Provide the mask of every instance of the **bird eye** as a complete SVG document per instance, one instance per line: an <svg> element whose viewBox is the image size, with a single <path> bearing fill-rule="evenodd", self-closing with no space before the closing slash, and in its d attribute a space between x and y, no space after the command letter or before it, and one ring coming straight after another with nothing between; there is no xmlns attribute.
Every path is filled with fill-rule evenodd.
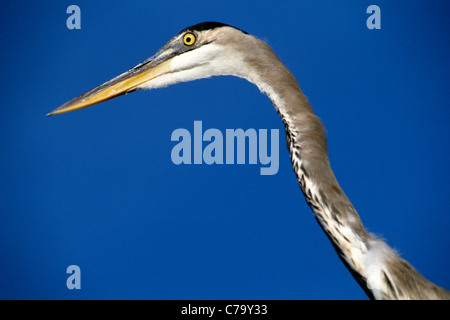
<svg viewBox="0 0 450 320"><path fill-rule="evenodd" d="M195 44L196 40L196 36L192 33L186 33L183 37L183 42L186 46L190 46L194 44Z"/></svg>

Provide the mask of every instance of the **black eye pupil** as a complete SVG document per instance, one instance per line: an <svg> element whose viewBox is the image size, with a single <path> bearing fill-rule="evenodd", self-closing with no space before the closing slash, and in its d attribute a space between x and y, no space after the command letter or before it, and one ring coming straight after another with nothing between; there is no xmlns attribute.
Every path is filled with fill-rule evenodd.
<svg viewBox="0 0 450 320"><path fill-rule="evenodd" d="M186 42L189 42L187 43L191 42L191 38L189 37L187 37L186 40Z"/></svg>

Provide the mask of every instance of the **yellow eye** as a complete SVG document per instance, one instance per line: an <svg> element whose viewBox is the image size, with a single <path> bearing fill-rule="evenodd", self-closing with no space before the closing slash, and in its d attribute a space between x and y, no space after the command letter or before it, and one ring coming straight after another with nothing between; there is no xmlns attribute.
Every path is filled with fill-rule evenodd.
<svg viewBox="0 0 450 320"><path fill-rule="evenodd" d="M195 44L196 40L196 36L192 33L186 33L183 37L183 43L188 46Z"/></svg>

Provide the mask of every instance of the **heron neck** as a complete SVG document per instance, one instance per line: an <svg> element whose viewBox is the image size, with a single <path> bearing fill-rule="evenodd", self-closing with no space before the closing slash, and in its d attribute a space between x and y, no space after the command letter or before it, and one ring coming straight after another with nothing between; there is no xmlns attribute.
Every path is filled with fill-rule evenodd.
<svg viewBox="0 0 450 320"><path fill-rule="evenodd" d="M326 138L323 126L320 120L315 114L307 99L301 90L295 78L283 64L279 63L266 68L262 66L254 70L253 77L249 80L271 99L284 124L288 148L290 152L292 165L300 187L308 204L312 210L316 219L332 243L341 259L361 286L366 290L364 270L366 264L364 256L370 245L371 236L365 230L357 212L338 183L329 163ZM370 295L370 291L365 291Z"/></svg>
<svg viewBox="0 0 450 320"><path fill-rule="evenodd" d="M267 67L263 65L254 69L252 78L248 79L270 98L282 120L284 124L288 148L290 152L292 165L300 187L317 220L331 240L341 257L345 259L347 263L353 264L352 269L359 270L358 262L354 261L355 251L363 251L367 249L367 242L370 238L369 234L365 231L358 214L338 183L332 170L328 158L326 137L322 123L316 115L293 75L282 63L278 62Z"/></svg>
<svg viewBox="0 0 450 320"><path fill-rule="evenodd" d="M253 60L251 76L246 78L254 84L271 99L284 124L288 148L290 152L292 165L302 192L316 219L330 240L341 259L369 297L379 299L437 299L441 298L450 299L450 292L431 283L420 274L406 261L400 258L384 241L373 236L366 231L356 210L340 186L330 166L324 129L320 120L316 115L291 72L275 56L268 59ZM272 61L269 65L261 61Z"/></svg>

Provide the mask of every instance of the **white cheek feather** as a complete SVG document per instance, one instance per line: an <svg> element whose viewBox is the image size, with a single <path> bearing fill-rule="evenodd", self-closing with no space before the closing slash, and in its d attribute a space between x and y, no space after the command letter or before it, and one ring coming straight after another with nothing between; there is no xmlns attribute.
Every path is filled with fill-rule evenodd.
<svg viewBox="0 0 450 320"><path fill-rule="evenodd" d="M174 84L182 82L186 82L211 76L204 68L198 67L194 69L189 69L187 70L164 74L143 84L138 87L140 89L152 89L164 87Z"/></svg>
<svg viewBox="0 0 450 320"><path fill-rule="evenodd" d="M173 72L178 72L186 70L191 70L197 67L202 65L211 63L218 55L222 50L218 45L214 44L208 44L184 53L174 57L171 62L170 71Z"/></svg>
<svg viewBox="0 0 450 320"><path fill-rule="evenodd" d="M227 49L215 44L208 44L174 57L171 61L170 72L149 81L139 86L139 89L151 89L158 88L181 82L185 82L214 76L227 75L232 75L242 77L242 72L246 69L239 58L231 54L224 53Z"/></svg>

